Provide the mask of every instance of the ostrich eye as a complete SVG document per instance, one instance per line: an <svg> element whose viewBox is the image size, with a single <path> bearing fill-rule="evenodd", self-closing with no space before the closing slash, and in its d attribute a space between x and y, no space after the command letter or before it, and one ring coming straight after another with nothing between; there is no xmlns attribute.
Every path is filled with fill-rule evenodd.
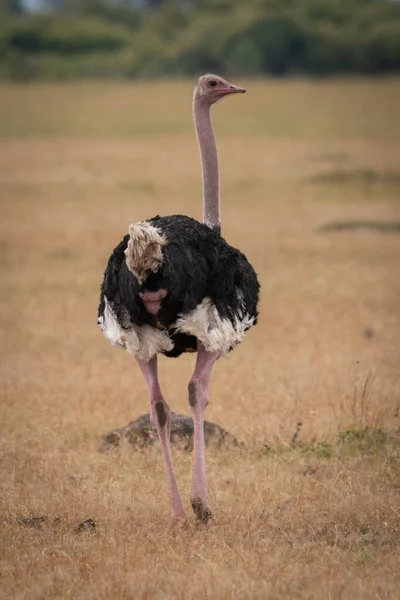
<svg viewBox="0 0 400 600"><path fill-rule="evenodd" d="M208 83L209 86L212 87L216 87L217 85L217 81L215 80L210 80Z"/></svg>

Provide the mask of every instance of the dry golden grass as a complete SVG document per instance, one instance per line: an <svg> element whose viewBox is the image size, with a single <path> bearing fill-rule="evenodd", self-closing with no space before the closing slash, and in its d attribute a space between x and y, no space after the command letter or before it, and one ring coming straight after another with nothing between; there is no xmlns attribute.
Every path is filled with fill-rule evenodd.
<svg viewBox="0 0 400 600"><path fill-rule="evenodd" d="M210 497L217 518L213 527L171 531L162 462L157 448L134 453L129 447L106 454L97 452L101 435L149 410L146 387L131 357L110 347L96 326L99 285L108 255L132 222L156 214L183 212L199 218L201 193L197 149L190 122L190 82L177 83L3 86L0 90L1 288L0 564L0 597L10 599L266 599L397 599L400 587L400 445L398 436L400 403L400 234L366 229L320 232L319 226L338 221L400 222L399 80L249 83L249 95L216 106L215 118L219 135L223 200L223 231L228 241L244 250L260 275L262 286L262 317L238 349L215 367L208 417L245 442L242 448L207 451ZM160 373L167 400L175 412L188 412L186 387L193 365L192 355L175 360L160 359ZM174 457L179 483L187 503L192 457L175 448ZM73 527L91 517L97 530L77 533ZM48 517L39 529L25 526L20 518ZM298 421L303 423L295 443L291 445Z"/></svg>

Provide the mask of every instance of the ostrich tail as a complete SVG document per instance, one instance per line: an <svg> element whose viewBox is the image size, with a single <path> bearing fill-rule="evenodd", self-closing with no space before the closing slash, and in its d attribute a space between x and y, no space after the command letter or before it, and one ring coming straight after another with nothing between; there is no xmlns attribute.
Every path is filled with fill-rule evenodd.
<svg viewBox="0 0 400 600"><path fill-rule="evenodd" d="M146 221L130 224L129 231L130 238L125 253L127 267L137 279L140 285L153 272L157 271L163 261L162 247L167 243L165 236L160 233L158 229Z"/></svg>

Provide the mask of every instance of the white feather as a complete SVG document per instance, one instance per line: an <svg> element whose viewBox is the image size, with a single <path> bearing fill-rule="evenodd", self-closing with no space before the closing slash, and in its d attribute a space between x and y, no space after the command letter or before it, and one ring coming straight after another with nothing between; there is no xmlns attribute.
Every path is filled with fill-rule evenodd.
<svg viewBox="0 0 400 600"><path fill-rule="evenodd" d="M165 330L159 330L148 325L136 326L130 323L126 329L121 327L113 311L111 303L105 298L105 307L103 315L99 317L98 322L106 338L110 341L113 346L118 346L125 349L131 354L142 360L148 361L156 354L172 350L174 345L168 334Z"/></svg>
<svg viewBox="0 0 400 600"><path fill-rule="evenodd" d="M244 305L241 301L241 307L238 314L235 318L233 324L230 319L222 318L209 297L206 297L195 309L186 315L180 316L174 326L175 330L195 336L200 340L208 351L219 352L224 355L232 348L242 341L247 329L253 325L254 319L248 313L244 313Z"/></svg>

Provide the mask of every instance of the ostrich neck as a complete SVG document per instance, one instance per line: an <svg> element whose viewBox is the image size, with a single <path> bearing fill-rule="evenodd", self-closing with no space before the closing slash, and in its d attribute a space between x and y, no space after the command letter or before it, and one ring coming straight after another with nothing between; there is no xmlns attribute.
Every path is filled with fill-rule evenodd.
<svg viewBox="0 0 400 600"><path fill-rule="evenodd" d="M211 105L201 101L201 99L195 98L193 104L194 120L200 153L202 169L203 191L203 223L213 229L220 230L220 208L218 158L214 132L211 119Z"/></svg>

